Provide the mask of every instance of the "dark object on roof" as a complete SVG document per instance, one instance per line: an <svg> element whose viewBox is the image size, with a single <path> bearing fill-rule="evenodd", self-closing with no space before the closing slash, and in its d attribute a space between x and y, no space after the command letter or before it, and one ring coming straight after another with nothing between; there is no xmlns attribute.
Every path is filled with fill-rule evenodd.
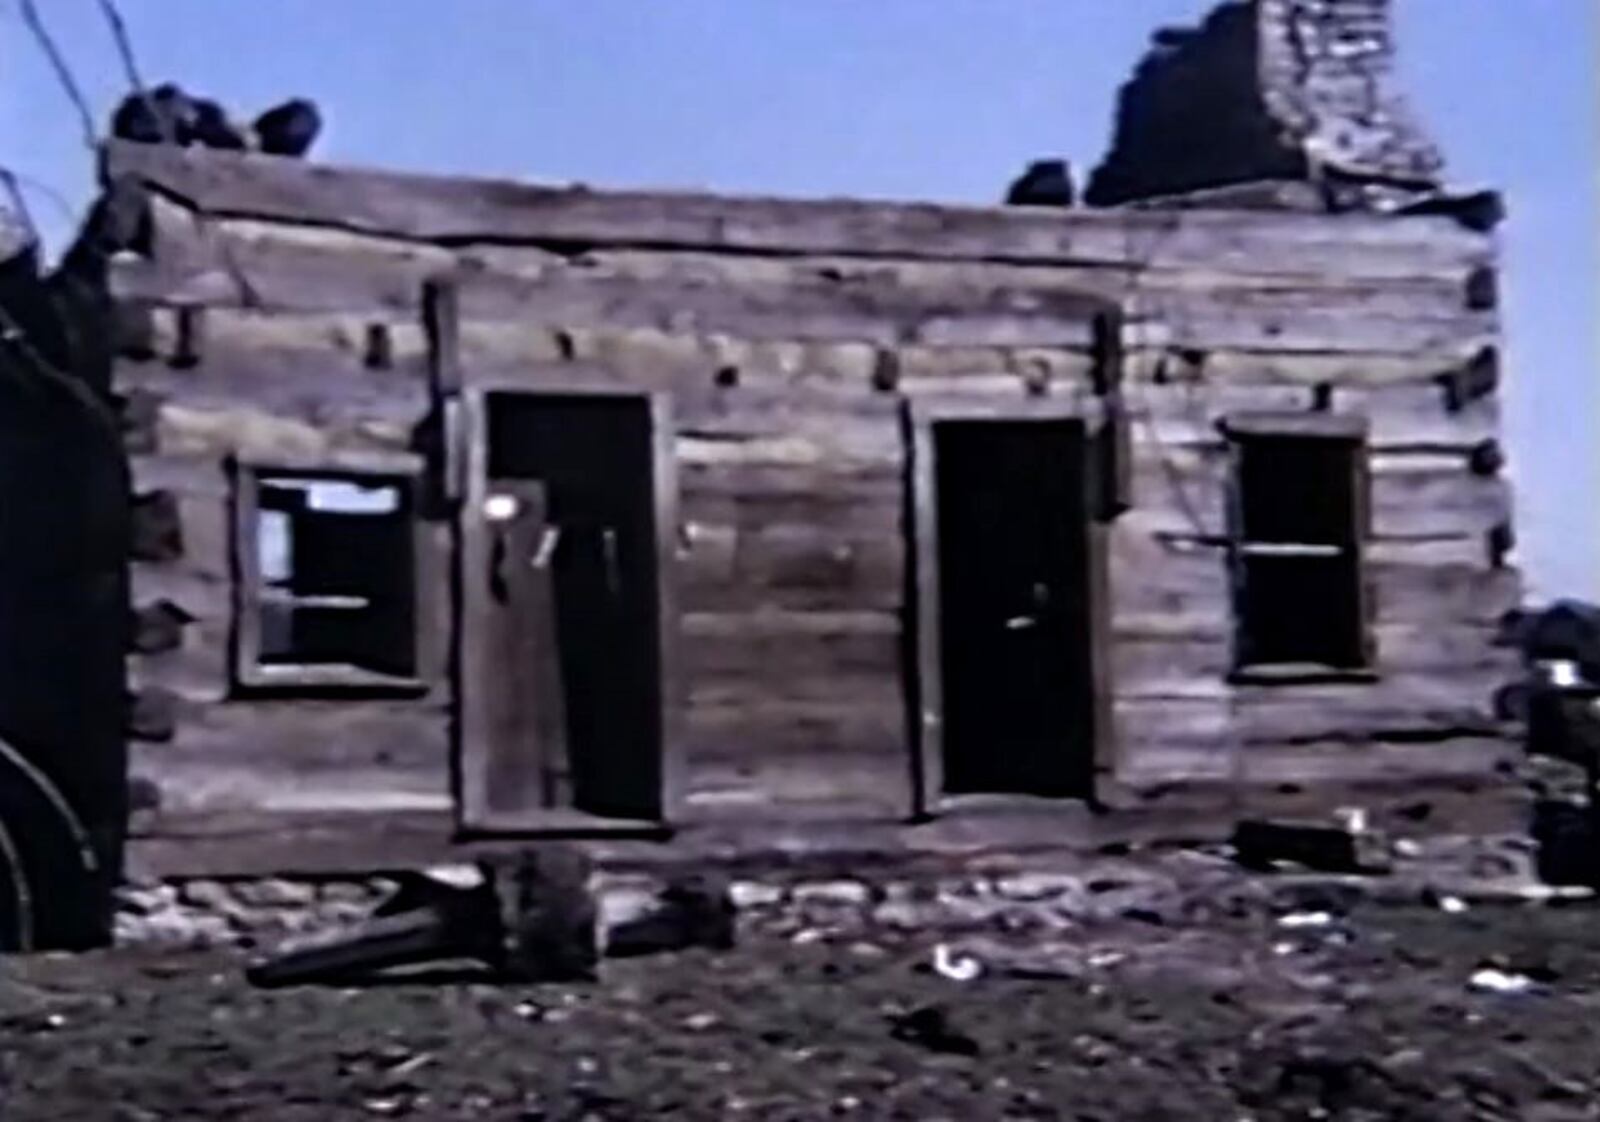
<svg viewBox="0 0 1600 1122"><path fill-rule="evenodd" d="M194 101L194 115L184 143L222 150L244 150L250 146L244 131L234 124L217 102L207 99Z"/></svg>
<svg viewBox="0 0 1600 1122"><path fill-rule="evenodd" d="M1075 204L1076 194L1069 164L1066 160L1051 159L1031 161L1025 172L1011 184L1006 197L1006 205L1019 206L1050 206L1069 207Z"/></svg>
<svg viewBox="0 0 1600 1122"><path fill-rule="evenodd" d="M120 102L112 116L111 129L113 137L143 143L167 143L188 144L196 122L197 104L177 84L165 83L144 93L131 93Z"/></svg>
<svg viewBox="0 0 1600 1122"><path fill-rule="evenodd" d="M308 100L296 98L289 100L262 113L253 124L260 150L267 154L292 157L302 157L308 152L321 130L322 120L316 105Z"/></svg>

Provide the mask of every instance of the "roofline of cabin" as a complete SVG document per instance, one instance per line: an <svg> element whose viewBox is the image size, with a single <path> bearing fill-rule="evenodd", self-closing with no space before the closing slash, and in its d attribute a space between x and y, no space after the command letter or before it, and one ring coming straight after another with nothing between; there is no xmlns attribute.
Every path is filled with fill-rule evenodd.
<svg viewBox="0 0 1600 1122"><path fill-rule="evenodd" d="M1209 236L1243 225L1281 230L1291 242L1297 234L1326 238L1331 224L1352 241L1444 244L1481 250L1494 234L1468 229L1448 215L1338 214L1184 206L1061 209L846 198L805 198L726 194L702 191L595 189L579 184L560 186L501 179L445 176L329 164L274 156L108 140L101 146L101 183L132 176L165 199L215 218L274 221L441 244L524 244L574 250L617 247L770 255L824 255L985 261L1049 266L1082 264L1090 241L1126 238L1125 260L1147 239L1153 244L1181 229ZM1116 302L1085 293L1112 309Z"/></svg>

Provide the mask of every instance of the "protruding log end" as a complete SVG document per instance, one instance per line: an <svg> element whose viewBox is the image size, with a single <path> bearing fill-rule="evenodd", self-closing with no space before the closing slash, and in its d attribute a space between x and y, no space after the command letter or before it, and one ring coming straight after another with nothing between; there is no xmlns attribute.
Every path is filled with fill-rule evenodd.
<svg viewBox="0 0 1600 1122"><path fill-rule="evenodd" d="M134 560L156 562L171 561L183 557L184 547L180 510L176 495L170 491L157 489L135 496L130 509L131 533L130 552Z"/></svg>

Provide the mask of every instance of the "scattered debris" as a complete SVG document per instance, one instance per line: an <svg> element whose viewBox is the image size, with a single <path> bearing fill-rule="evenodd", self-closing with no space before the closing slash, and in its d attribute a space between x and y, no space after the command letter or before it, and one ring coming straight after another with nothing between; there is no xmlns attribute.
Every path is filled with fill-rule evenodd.
<svg viewBox="0 0 1600 1122"><path fill-rule="evenodd" d="M1543 799L1534 803L1530 833L1537 846L1535 862L1540 879L1552 886L1594 888L1600 881L1600 850L1596 845L1595 809L1562 799Z"/></svg>
<svg viewBox="0 0 1600 1122"><path fill-rule="evenodd" d="M315 104L303 98L292 98L261 113L249 127L236 123L217 101L192 95L176 83L165 82L144 93L132 93L119 102L110 119L111 136L131 142L241 151L252 150L267 154L294 158L305 157L322 130L322 118Z"/></svg>
<svg viewBox="0 0 1600 1122"><path fill-rule="evenodd" d="M260 149L263 153L297 158L305 156L321 131L322 119L315 103L295 97L269 109L256 118L253 128Z"/></svg>
<svg viewBox="0 0 1600 1122"><path fill-rule="evenodd" d="M736 940L737 913L727 881L717 876L689 875L669 881L659 890L634 895L629 909L606 917L599 934L602 953L608 957L627 957L699 947L720 950L732 949Z"/></svg>
<svg viewBox="0 0 1600 1122"><path fill-rule="evenodd" d="M1290 913L1279 917L1278 922L1279 926L1292 929L1325 927L1331 924L1334 918L1327 912L1314 912Z"/></svg>
<svg viewBox="0 0 1600 1122"><path fill-rule="evenodd" d="M1433 906L1448 914L1460 914L1469 910L1469 904L1460 896L1449 893L1441 892L1430 886L1423 891L1422 896L1423 903Z"/></svg>
<svg viewBox="0 0 1600 1122"><path fill-rule="evenodd" d="M983 973L983 964L973 955L957 955L948 944L940 943L934 947L933 962L934 970L941 976L953 981L965 982L974 980Z"/></svg>
<svg viewBox="0 0 1600 1122"><path fill-rule="evenodd" d="M1037 206L1072 207L1076 200L1076 190L1069 162L1059 159L1042 159L1031 162L1021 176L1014 180L1008 189L1005 201L1007 206Z"/></svg>
<svg viewBox="0 0 1600 1122"><path fill-rule="evenodd" d="M483 863L481 884L465 888L419 876L404 882L394 898L354 932L319 938L283 950L274 958L251 965L245 974L254 985L271 986L352 980L394 967L463 959L479 961L497 974L526 981L590 979L598 956L595 912L587 891L588 868L574 851L552 848Z"/></svg>
<svg viewBox="0 0 1600 1122"><path fill-rule="evenodd" d="M1249 819L1237 823L1232 839L1236 860L1246 867L1264 871L1289 863L1320 871L1370 874L1388 872L1392 866L1389 844L1381 835L1367 829L1364 813L1352 812L1344 815L1345 823L1340 825Z"/></svg>
<svg viewBox="0 0 1600 1122"><path fill-rule="evenodd" d="M1476 970L1469 979L1469 986L1474 990L1499 994L1515 994L1527 992L1533 987L1533 980L1525 974L1507 972L1497 968L1489 967Z"/></svg>
<svg viewBox="0 0 1600 1122"><path fill-rule="evenodd" d="M935 1052L973 1057L980 1055L982 1050L978 1042L952 1025L945 1010L938 1006L922 1006L907 1013L890 1016L891 1036L895 1039L914 1044Z"/></svg>

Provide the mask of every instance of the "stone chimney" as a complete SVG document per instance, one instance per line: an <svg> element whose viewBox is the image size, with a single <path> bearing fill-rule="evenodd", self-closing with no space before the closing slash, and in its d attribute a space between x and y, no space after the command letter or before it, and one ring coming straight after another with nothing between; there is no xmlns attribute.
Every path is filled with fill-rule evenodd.
<svg viewBox="0 0 1600 1122"><path fill-rule="evenodd" d="M1112 149L1090 178L1084 201L1101 206L1264 181L1295 181L1372 188L1353 196L1359 201L1437 189L1444 161L1394 88L1391 0L1226 0L1198 28L1158 30L1149 53L1121 91Z"/></svg>

